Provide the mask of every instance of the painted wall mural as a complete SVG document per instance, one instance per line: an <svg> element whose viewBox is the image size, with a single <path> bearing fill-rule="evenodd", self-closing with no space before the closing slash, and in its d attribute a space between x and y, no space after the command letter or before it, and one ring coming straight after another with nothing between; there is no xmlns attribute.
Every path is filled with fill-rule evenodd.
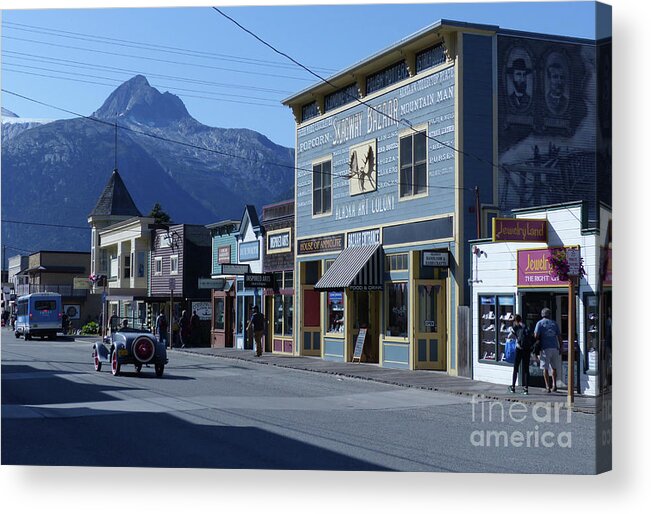
<svg viewBox="0 0 651 514"><path fill-rule="evenodd" d="M600 112L607 110L603 105L608 103L597 97L598 84L610 81L610 67L603 63L598 74L597 51L595 45L563 43L509 36L498 36L499 135L498 146L500 170L498 206L504 213L516 208L579 200L588 200L589 218L596 220L598 201L610 202L610 186L612 175L609 156L602 154L609 145L603 140L611 135L603 130L605 124Z"/></svg>

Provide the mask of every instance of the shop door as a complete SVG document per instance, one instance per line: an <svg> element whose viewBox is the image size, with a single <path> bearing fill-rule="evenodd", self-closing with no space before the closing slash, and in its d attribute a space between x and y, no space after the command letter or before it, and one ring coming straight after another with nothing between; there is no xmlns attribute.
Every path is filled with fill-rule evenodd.
<svg viewBox="0 0 651 514"><path fill-rule="evenodd" d="M302 290L302 295L303 307L301 310L301 329L298 336L302 338L301 345L301 355L310 356L321 356L322 352L321 335L321 293L313 289L313 286L305 286Z"/></svg>
<svg viewBox="0 0 651 514"><path fill-rule="evenodd" d="M414 345L414 369L446 370L447 366L446 298L445 281L441 280L422 280L416 282L416 297L415 312L416 330Z"/></svg>
<svg viewBox="0 0 651 514"><path fill-rule="evenodd" d="M352 293L352 305L353 329L352 327L347 361L352 361L355 347L360 328L367 328L367 333L362 354L361 362L379 363L379 330L380 318L379 314L381 293L377 292L356 291Z"/></svg>

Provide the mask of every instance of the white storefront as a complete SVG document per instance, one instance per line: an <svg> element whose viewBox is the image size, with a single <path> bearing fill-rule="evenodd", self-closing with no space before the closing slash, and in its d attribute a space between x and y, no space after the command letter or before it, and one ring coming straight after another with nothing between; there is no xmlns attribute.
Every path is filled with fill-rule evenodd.
<svg viewBox="0 0 651 514"><path fill-rule="evenodd" d="M476 240L473 248L472 303L473 379L507 385L511 384L513 365L505 360L506 330L515 314L520 314L532 332L544 306L552 309L552 318L560 325L563 341L563 371L559 376L559 387L565 387L567 378L568 302L568 283L550 275L547 256L553 248L579 247L585 272L576 289L575 317L578 370L576 377L581 395L596 395L609 373L611 349L611 286L610 262L604 266L604 258L610 256L609 224L611 215L607 207L601 205L599 225L588 229L582 202L513 211L516 217L512 220L498 219L492 240ZM530 364L531 386L543 387L542 372L533 355ZM546 231L541 239L541 230Z"/></svg>

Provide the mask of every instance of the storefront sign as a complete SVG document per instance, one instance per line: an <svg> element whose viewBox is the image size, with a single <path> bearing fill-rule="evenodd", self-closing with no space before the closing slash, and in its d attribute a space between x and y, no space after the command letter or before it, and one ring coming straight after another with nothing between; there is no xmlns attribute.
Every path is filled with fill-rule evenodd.
<svg viewBox="0 0 651 514"><path fill-rule="evenodd" d="M566 257L569 268L568 273L569 276L578 276L580 272L581 262L580 248L566 248Z"/></svg>
<svg viewBox="0 0 651 514"><path fill-rule="evenodd" d="M287 228L279 231L270 231L267 235L267 253L270 254L291 252L291 229Z"/></svg>
<svg viewBox="0 0 651 514"><path fill-rule="evenodd" d="M518 250L517 255L517 285L520 287L564 287L568 285L568 282L561 281L550 274L550 267L548 259L553 249L545 248L546 249L528 250Z"/></svg>
<svg viewBox="0 0 651 514"><path fill-rule="evenodd" d="M547 242L547 219L524 219L502 218L493 218L493 241L510 242Z"/></svg>
<svg viewBox="0 0 651 514"><path fill-rule="evenodd" d="M272 273L249 273L244 275L244 288L274 288L274 277Z"/></svg>
<svg viewBox="0 0 651 514"><path fill-rule="evenodd" d="M218 247L218 263L221 264L230 263L231 261L231 246L229 245L227 246Z"/></svg>
<svg viewBox="0 0 651 514"><path fill-rule="evenodd" d="M241 262L258 260L260 256L259 241L250 241L252 242L242 243L239 246L239 261Z"/></svg>
<svg viewBox="0 0 651 514"><path fill-rule="evenodd" d="M368 246L381 243L380 229L375 229L348 233L347 238L347 247L353 247Z"/></svg>
<svg viewBox="0 0 651 514"><path fill-rule="evenodd" d="M354 363L356 359L360 363L367 332L367 328L361 328L359 332L354 349L353 360Z"/></svg>
<svg viewBox="0 0 651 514"><path fill-rule="evenodd" d="M64 305L63 308L63 312L68 315L68 317L72 320L76 320L81 318L80 311L80 305Z"/></svg>
<svg viewBox="0 0 651 514"><path fill-rule="evenodd" d="M222 267L222 273L225 275L242 275L246 274L250 272L250 266L247 264L223 264Z"/></svg>
<svg viewBox="0 0 651 514"><path fill-rule="evenodd" d="M211 302L191 302L192 313L196 312L200 320L211 320L212 317Z"/></svg>
<svg viewBox="0 0 651 514"><path fill-rule="evenodd" d="M76 277L74 278L73 279L73 289L82 289L86 290L90 289L90 283L89 279L85 277L79 278L80 277Z"/></svg>
<svg viewBox="0 0 651 514"><path fill-rule="evenodd" d="M344 234L337 234L328 236L301 240L298 241L298 254L301 255L329 252L340 251L344 249Z"/></svg>
<svg viewBox="0 0 651 514"><path fill-rule="evenodd" d="M215 279L205 278L198 278L198 289L222 289L226 281L222 278Z"/></svg>
<svg viewBox="0 0 651 514"><path fill-rule="evenodd" d="M449 268L449 251L445 250L443 251L422 251L422 266Z"/></svg>

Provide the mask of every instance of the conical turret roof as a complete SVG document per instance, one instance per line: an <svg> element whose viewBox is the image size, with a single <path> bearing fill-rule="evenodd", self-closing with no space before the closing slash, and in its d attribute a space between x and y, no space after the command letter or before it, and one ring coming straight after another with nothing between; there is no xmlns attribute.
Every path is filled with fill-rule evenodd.
<svg viewBox="0 0 651 514"><path fill-rule="evenodd" d="M90 216L122 216L141 217L142 215L136 206L123 181L119 174L117 169L115 169L98 200Z"/></svg>

